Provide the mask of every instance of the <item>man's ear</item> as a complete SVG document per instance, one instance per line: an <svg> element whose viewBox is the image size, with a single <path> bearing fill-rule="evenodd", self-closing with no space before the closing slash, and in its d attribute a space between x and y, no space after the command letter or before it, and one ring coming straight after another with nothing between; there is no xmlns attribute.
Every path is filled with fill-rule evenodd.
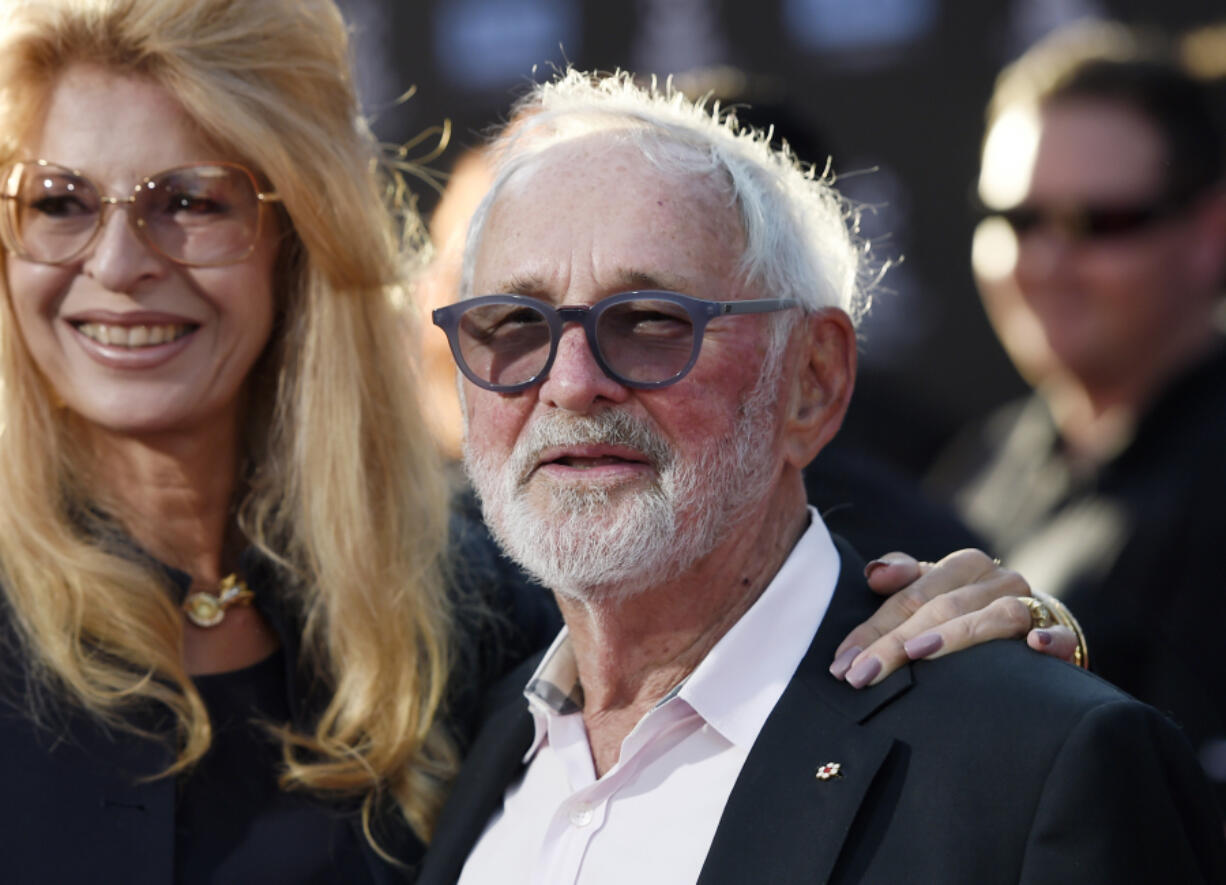
<svg viewBox="0 0 1226 885"><path fill-rule="evenodd" d="M854 384L857 356L855 331L848 314L836 308L826 308L805 316L789 343L787 364L789 383L785 391L788 405L782 435L783 456L790 466L802 470L834 436L840 427L849 404Z"/></svg>

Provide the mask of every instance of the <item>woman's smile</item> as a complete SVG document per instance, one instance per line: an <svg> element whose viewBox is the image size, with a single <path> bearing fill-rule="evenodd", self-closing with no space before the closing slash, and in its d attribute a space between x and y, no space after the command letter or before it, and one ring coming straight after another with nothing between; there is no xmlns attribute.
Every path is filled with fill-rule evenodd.
<svg viewBox="0 0 1226 885"><path fill-rule="evenodd" d="M195 325L179 324L147 325L143 324L129 326L112 324L82 322L72 324L81 334L102 345L116 346L128 349L150 347L176 341L195 329Z"/></svg>

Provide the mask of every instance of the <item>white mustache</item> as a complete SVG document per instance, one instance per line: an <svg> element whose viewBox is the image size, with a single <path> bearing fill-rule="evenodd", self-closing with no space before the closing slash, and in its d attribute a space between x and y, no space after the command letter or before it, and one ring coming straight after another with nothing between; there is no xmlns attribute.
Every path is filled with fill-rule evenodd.
<svg viewBox="0 0 1226 885"><path fill-rule="evenodd" d="M601 444L630 448L642 453L658 474L662 474L672 463L675 457L672 449L647 420L619 411L610 410L595 415L566 417L555 412L546 413L526 427L516 444L510 458L510 473L517 487L523 485L538 465L541 453L546 449L560 446Z"/></svg>

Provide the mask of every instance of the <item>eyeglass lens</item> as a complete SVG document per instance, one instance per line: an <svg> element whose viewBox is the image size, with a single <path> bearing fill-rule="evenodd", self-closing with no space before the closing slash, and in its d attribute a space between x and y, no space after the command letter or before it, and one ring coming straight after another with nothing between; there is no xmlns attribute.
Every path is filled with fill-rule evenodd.
<svg viewBox="0 0 1226 885"><path fill-rule="evenodd" d="M463 313L458 323L458 339L463 360L478 377L497 385L515 385L529 380L543 369L549 355L551 331L546 318L540 311L528 306L509 304L490 304L471 308Z"/></svg>
<svg viewBox="0 0 1226 885"><path fill-rule="evenodd" d="M142 183L134 192L130 210L134 225L155 248L174 260L195 265L219 264L243 259L252 249L258 232L260 203L254 182L243 168L223 165L197 165L168 170ZM92 181L63 167L48 164L20 163L13 168L5 184L6 224L20 252L33 261L56 263L73 259L89 245L101 223L105 201Z"/></svg>
<svg viewBox="0 0 1226 885"><path fill-rule="evenodd" d="M595 325L598 354L613 373L630 382L651 383L667 380L684 370L693 352L694 326L692 318L682 305L665 300L646 298L619 302L601 310ZM548 319L541 311L529 305L497 303L473 307L464 312L458 324L458 340L463 360L475 375L495 385L508 386L524 383L542 373L549 356L552 335Z"/></svg>

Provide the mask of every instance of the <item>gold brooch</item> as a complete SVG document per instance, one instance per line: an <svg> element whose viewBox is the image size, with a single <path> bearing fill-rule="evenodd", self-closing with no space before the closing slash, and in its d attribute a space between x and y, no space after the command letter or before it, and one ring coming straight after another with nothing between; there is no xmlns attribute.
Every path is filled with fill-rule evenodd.
<svg viewBox="0 0 1226 885"><path fill-rule="evenodd" d="M198 591L188 594L184 600L181 607L188 619L197 626L205 628L215 626L223 621L227 610L236 605L249 605L254 597L254 593L234 574L230 574L219 583L216 594L203 591Z"/></svg>

